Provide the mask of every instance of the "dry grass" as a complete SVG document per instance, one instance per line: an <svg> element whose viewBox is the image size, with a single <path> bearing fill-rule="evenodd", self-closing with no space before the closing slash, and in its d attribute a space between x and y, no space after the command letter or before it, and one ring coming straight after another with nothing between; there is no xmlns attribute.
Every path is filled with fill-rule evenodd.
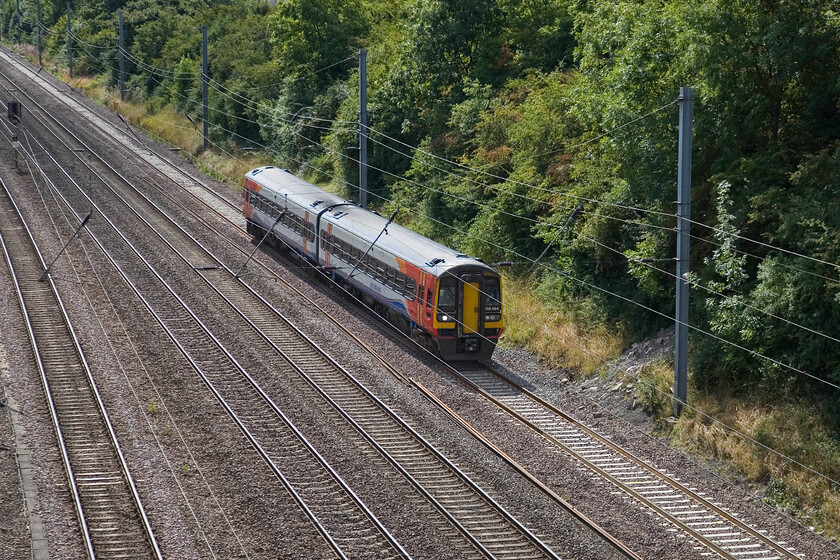
<svg viewBox="0 0 840 560"><path fill-rule="evenodd" d="M624 336L617 334L602 326L586 328L576 323L561 311L551 310L535 295L532 289L526 282L505 276L504 281L505 315L505 331L502 344L510 346L522 346L534 352L556 366L580 371L587 374L597 371L608 361L617 357L626 345Z"/></svg>
<svg viewBox="0 0 840 560"><path fill-rule="evenodd" d="M258 152L252 152L240 155L234 158L211 151L201 153L195 162L201 170L217 179L237 186L237 188L241 188L243 175L253 168L267 164L270 160L269 156Z"/></svg>
<svg viewBox="0 0 840 560"><path fill-rule="evenodd" d="M183 113L169 107L155 114L150 114L144 105L120 100L115 92L104 89L90 92L91 96L122 116L133 125L141 129L150 136L180 148L187 158L191 158L194 164L207 174L219 180L240 188L244 174L249 170L271 161L270 156L257 152L250 152L242 154L227 154L203 149L203 136L200 126L188 120Z"/></svg>
<svg viewBox="0 0 840 560"><path fill-rule="evenodd" d="M707 458L725 462L740 471L750 482L765 486L765 501L785 509L805 523L814 526L826 535L835 538L840 537L840 486L826 479L840 480L840 442L825 430L825 423L818 414L803 407L791 404L775 405L758 405L751 401L734 399L718 400L706 396L693 404L697 410L720 421L714 422L698 413L690 411L677 422L672 433L672 442ZM726 427L730 426L753 440L746 439Z"/></svg>
<svg viewBox="0 0 840 560"><path fill-rule="evenodd" d="M672 415L673 411L673 389L674 377L673 362L669 360L658 360L651 363L641 365L634 377L625 380L635 382L635 399L642 404L643 408L656 418Z"/></svg>
<svg viewBox="0 0 840 560"><path fill-rule="evenodd" d="M169 107L159 113L152 115L148 113L143 105L122 101L117 98L111 98L108 102L109 108L123 116L127 121L149 133L151 137L161 138L178 147L190 156L194 157L199 155L203 149L203 139L201 130L187 119L184 115Z"/></svg>

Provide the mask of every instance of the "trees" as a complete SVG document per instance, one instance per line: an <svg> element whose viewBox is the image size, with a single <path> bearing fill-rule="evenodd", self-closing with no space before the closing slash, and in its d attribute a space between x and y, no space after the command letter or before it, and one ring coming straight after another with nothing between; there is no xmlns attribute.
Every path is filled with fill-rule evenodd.
<svg viewBox="0 0 840 560"><path fill-rule="evenodd" d="M670 2L591 2L578 14L579 74L574 86L577 102L572 109L586 130L605 130L667 102L682 84L696 87L693 218L738 233L742 237L717 239L707 229L693 228L694 235L728 247L725 251L707 243L695 243L692 267L698 279L725 288L722 297L693 291L695 300L707 300L707 305L694 307L693 316L701 328L713 330L727 339L790 364L836 380L837 348L788 323L767 317L769 313L823 332L826 322L837 317L835 270L829 265L794 259L791 254L748 241L745 237L802 254L836 256L837 240L828 234L830 219L814 206L833 202L837 178L826 171L838 139L838 58L838 22L832 2L674 0ZM636 123L629 134L618 132L599 142L597 153L607 156L579 159L574 165L580 188L587 184L592 194L602 198L623 191L622 203L648 209L668 209L675 173L673 126L657 114ZM758 378L787 380L791 371L746 355L712 340L699 338L707 349L698 355L715 355L696 370L714 380L759 371ZM673 254L670 244L649 244L650 235L626 224L601 233L600 238L620 249L623 238L627 255L644 256L644 249L659 249L648 256L663 258ZM667 291L672 279L663 276L652 284L631 267L646 292ZM641 219L651 225L668 226L668 221L649 216ZM728 209L711 203L725 193ZM733 258L745 251L765 260ZM738 285L732 284L734 264L740 270Z"/></svg>

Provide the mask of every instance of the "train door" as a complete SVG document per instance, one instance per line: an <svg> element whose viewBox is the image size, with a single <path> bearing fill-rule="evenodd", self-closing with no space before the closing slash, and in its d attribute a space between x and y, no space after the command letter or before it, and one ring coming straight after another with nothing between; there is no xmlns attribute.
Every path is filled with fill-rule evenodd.
<svg viewBox="0 0 840 560"><path fill-rule="evenodd" d="M465 274L460 277L460 287L461 315L459 325L459 335L468 335L480 333L482 325L482 317L481 310L483 306L484 278L484 274Z"/></svg>

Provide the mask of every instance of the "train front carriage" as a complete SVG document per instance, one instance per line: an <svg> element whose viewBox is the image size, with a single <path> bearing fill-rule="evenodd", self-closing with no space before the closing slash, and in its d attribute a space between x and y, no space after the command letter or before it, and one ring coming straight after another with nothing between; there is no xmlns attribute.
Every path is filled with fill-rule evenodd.
<svg viewBox="0 0 840 560"><path fill-rule="evenodd" d="M280 248L288 248L313 264L329 271L334 280L349 286L351 290L427 348L434 348L444 360L489 360L502 330L501 282L498 273L481 261L457 252L323 190L284 170L268 166L252 170L245 175L243 198L243 214L247 221L248 231L257 238Z"/></svg>
<svg viewBox="0 0 840 560"><path fill-rule="evenodd" d="M437 293L435 306L434 331L440 355L446 360L488 360L492 354L502 330L501 287L500 277L488 267L482 268L465 267L452 269L440 276L437 282Z"/></svg>

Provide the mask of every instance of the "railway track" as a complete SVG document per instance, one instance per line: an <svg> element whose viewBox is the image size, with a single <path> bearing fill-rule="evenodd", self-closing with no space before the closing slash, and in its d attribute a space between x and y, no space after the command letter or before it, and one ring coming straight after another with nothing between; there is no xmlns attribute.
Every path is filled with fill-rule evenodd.
<svg viewBox="0 0 840 560"><path fill-rule="evenodd" d="M459 377L491 401L587 467L672 525L694 538L699 544L724 559L747 558L761 560L799 558L796 554L723 511L697 493L680 485L676 479L636 458L543 401L490 370L457 371ZM317 358L306 355L294 355L286 350L301 347L300 342L284 332L274 332L273 319L264 320L272 314L250 310L241 312L243 319L253 318L261 337L275 346L278 353L291 363L307 364L301 375L338 410L363 410L361 406L351 400L344 403L332 399L331 394L343 396L348 389L344 384L332 389L330 380L321 378L317 368L310 375L308 362ZM157 156L149 155L149 163L183 188L193 197L226 221L241 229L237 221L238 209L228 201L203 189L201 183ZM251 309L253 303L241 302L241 291L236 285L223 282L215 286L218 292L231 300L233 308ZM361 431L365 425L373 426L369 433L376 433L379 420L348 416L347 422L357 422ZM194 212L167 189L152 185L187 212ZM388 427L372 439L387 441L394 428ZM138 141L123 133L124 146L136 149ZM395 376L409 381L422 390L427 389L392 367ZM429 397L445 408L445 404L429 392ZM359 340L360 345L375 355L375 351ZM215 273L203 272L203 277L213 277Z"/></svg>
<svg viewBox="0 0 840 560"><path fill-rule="evenodd" d="M9 191L3 182L0 194L0 240L24 317L40 375L80 528L85 551L89 559L128 558L163 558L105 408L61 299L52 281L42 282L38 280L46 265Z"/></svg>
<svg viewBox="0 0 840 560"><path fill-rule="evenodd" d="M331 549L335 558L404 558L408 557L380 523L274 403L253 381L249 375L161 275L107 216L93 199L87 198L87 202L97 210L100 221L106 222L105 227L91 227L91 237L161 327L167 336L190 364L285 488ZM68 200L61 196L67 206L72 206ZM110 229L111 234L103 233L101 229Z"/></svg>
<svg viewBox="0 0 840 560"><path fill-rule="evenodd" d="M802 560L795 552L735 517L702 496L701 492L681 484L676 477L650 465L533 393L511 381L489 364L477 368L451 370L470 387L607 481L722 558L729 560L747 559L756 560Z"/></svg>
<svg viewBox="0 0 840 560"><path fill-rule="evenodd" d="M555 554L417 433L272 308L254 292L243 288L245 283L234 279L231 271L173 222L167 225L162 210L135 191L118 194L112 188L112 193L126 203L129 215L142 205L147 217L136 216L192 270L197 259L214 259L219 265L202 268L201 276L238 314L348 422L459 531L462 537L476 550L462 557L491 558L558 558ZM224 347L216 341L217 349L203 345L200 351L192 350L189 341L201 339L193 331L200 321L177 296L175 290L167 286L170 295L160 300L146 278L139 281L136 270L129 281L160 323L179 346L232 417L254 436L255 447L264 448L266 440L277 439L283 428L265 421L273 416L282 417L287 429L297 430L275 405L260 411L255 404L242 405L241 386L249 384L254 391L262 393L260 388ZM300 478L314 469L300 460L301 450L287 440L273 446L286 452L281 461L271 456L272 463L285 465L280 471L298 473L288 478L290 491L302 492L315 486L310 478ZM362 551L357 543L374 541L373 535L357 526L342 531L356 535L354 540L341 542L340 550L351 550L351 558L383 558L391 556L384 546ZM310 495L303 499L304 503L324 504L330 509L317 512L315 517L325 524L324 519L358 517L336 508L339 500ZM108 220L112 229L157 278L157 284L165 285L165 281L139 253L115 224ZM88 203L107 219L108 211L85 194ZM217 364L236 364L239 375L231 377L229 369ZM128 271L131 265L116 257L114 266ZM341 529L330 526L326 535L341 534ZM250 320L249 315L261 319L263 330ZM223 274L208 273L207 269L224 270ZM115 182L113 175L102 184ZM306 446L309 452L316 455L312 446ZM183 316L186 310L192 321ZM207 329L205 339L212 336Z"/></svg>

